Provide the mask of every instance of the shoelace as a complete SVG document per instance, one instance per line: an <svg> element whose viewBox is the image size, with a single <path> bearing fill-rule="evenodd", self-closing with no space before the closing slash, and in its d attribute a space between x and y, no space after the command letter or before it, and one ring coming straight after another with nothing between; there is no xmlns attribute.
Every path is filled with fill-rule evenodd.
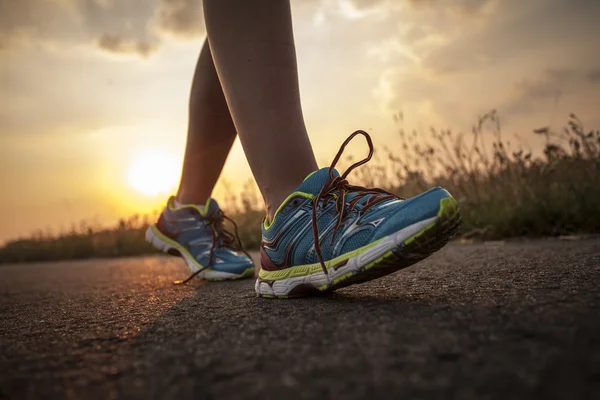
<svg viewBox="0 0 600 400"><path fill-rule="evenodd" d="M323 199L323 207L332 198L336 198L336 210L339 215L335 226L332 232L331 245L346 213L354 209L360 200L369 195L373 195L363 204L363 208L358 212L363 214L369 209L379 203L392 199L404 199L400 197L379 188L367 188L349 184L346 178L354 169L368 162L371 158L373 154L373 144L371 138L368 133L362 130L357 130L350 135L343 143L329 168L329 179L325 184L317 196L313 198L312 217L312 225L315 244L315 252L326 276L328 272L322 256L320 245L319 233L317 221L317 209L319 206L319 201ZM367 157L351 165L342 175L335 177L333 174L334 168L341 157L348 143L358 135L363 135L365 138L369 147L369 153ZM356 196L348 202L348 207L346 207L346 193L359 192Z"/></svg>
<svg viewBox="0 0 600 400"><path fill-rule="evenodd" d="M172 282L176 285L184 284L190 281L200 273L212 266L214 261L214 250L218 247L223 247L230 248L241 251L247 256L251 258L247 251L244 249L238 233L238 228L236 223L232 219L228 217L221 211L220 211L204 218L204 219L212 229L212 242L209 257L209 261L207 265L192 274L184 280L179 280ZM225 227L224 222L226 220L231 222L234 228L234 233L229 232Z"/></svg>

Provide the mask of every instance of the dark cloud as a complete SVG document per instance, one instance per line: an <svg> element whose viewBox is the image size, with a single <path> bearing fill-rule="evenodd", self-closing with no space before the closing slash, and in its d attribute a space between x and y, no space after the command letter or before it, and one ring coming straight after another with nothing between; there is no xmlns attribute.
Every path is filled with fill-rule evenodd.
<svg viewBox="0 0 600 400"><path fill-rule="evenodd" d="M154 52L159 46L161 32L184 38L192 38L204 34L204 26L201 0L74 0L67 2L44 0L0 0L0 51L21 41L33 40L37 43L44 41L59 41L64 44L85 41L93 43L103 50L115 53L134 53L146 57Z"/></svg>
<svg viewBox="0 0 600 400"><path fill-rule="evenodd" d="M121 37L116 35L104 34L98 39L97 44L99 48L108 52L118 54L136 54L144 57L148 57L157 50L159 44L140 40L134 40Z"/></svg>
<svg viewBox="0 0 600 400"><path fill-rule="evenodd" d="M65 26L70 24L70 18L68 14L64 12L64 6L56 2L37 0L0 0L0 42L5 49L20 41L25 40L33 36L38 37L43 37L53 35L62 35L65 31Z"/></svg>
<svg viewBox="0 0 600 400"><path fill-rule="evenodd" d="M117 54L134 54L144 57L148 57L158 49L159 39L156 33L151 30L151 24L157 4L156 0L77 0L76 11L83 18L85 32L94 38L96 45L102 50Z"/></svg>
<svg viewBox="0 0 600 400"><path fill-rule="evenodd" d="M588 73L587 78L589 82L594 83L600 83L600 68L599 68L592 70Z"/></svg>
<svg viewBox="0 0 600 400"><path fill-rule="evenodd" d="M424 57L424 67L435 73L442 74L471 71L525 57L531 52L539 52L544 48L563 49L589 48L599 31L597 19L600 15L600 3L587 0L533 0L526 2L515 0L496 1L496 8L478 25L471 29L464 28L451 42L437 48ZM599 52L588 52L589 57L598 57Z"/></svg>
<svg viewBox="0 0 600 400"><path fill-rule="evenodd" d="M158 0L76 0L75 4L76 12L82 17L85 27L88 32L95 34L106 32L139 39L146 37L152 34L149 24L153 17L158 4Z"/></svg>
<svg viewBox="0 0 600 400"><path fill-rule="evenodd" d="M547 71L541 78L533 79L525 79L515 84L514 89L515 103L518 104L555 97L560 94L562 88L565 82L560 76L561 75L570 73L570 71L562 71L562 73L556 74Z"/></svg>
<svg viewBox="0 0 600 400"><path fill-rule="evenodd" d="M180 37L189 38L200 36L205 33L204 25L203 10L201 0L161 0L157 13L160 28L164 31Z"/></svg>
<svg viewBox="0 0 600 400"><path fill-rule="evenodd" d="M585 69L548 68L535 78L525 79L518 82L514 85L513 94L505 106L505 110L512 113L526 113L534 110L542 103L547 104L548 101L557 100L561 97L573 94L579 92L591 83L596 84L600 83L600 68L596 68L591 70Z"/></svg>
<svg viewBox="0 0 600 400"><path fill-rule="evenodd" d="M158 0L74 0L69 2L56 0L0 0L0 43L6 48L22 42L38 43L49 42L59 42L63 45L85 42L92 43L103 50L120 53L133 53L146 57L157 49L159 37L151 28Z"/></svg>
<svg viewBox="0 0 600 400"><path fill-rule="evenodd" d="M597 103L600 86L600 54L595 50L600 29L596 21L600 18L600 2L588 0L490 0L477 2L459 1L462 12L452 8L447 0L407 1L412 5L397 16L405 25L396 34L397 42L409 49L413 62L392 64L387 80L389 88L389 108L404 110L406 115L425 121L430 117L454 125L464 124L469 118L495 108L515 124L547 116L549 112L561 113L576 110L590 112Z"/></svg>

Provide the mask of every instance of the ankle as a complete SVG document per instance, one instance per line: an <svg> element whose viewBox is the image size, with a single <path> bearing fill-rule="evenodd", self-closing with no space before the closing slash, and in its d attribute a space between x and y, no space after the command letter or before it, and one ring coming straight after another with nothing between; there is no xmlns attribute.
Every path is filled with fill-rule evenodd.
<svg viewBox="0 0 600 400"><path fill-rule="evenodd" d="M292 187L284 190L277 193L273 193L268 196L269 197L265 196L266 201L265 206L266 204L266 211L269 222L272 223L276 214L278 209L280 208L291 193L293 193L297 186L297 185Z"/></svg>
<svg viewBox="0 0 600 400"><path fill-rule="evenodd" d="M205 206L205 202L186 202L180 201L176 198L174 198L173 203L176 209L187 205L193 205L202 208Z"/></svg>
<svg viewBox="0 0 600 400"><path fill-rule="evenodd" d="M208 195L205 193L191 193L183 191L179 191L175 197L175 203L181 205L192 204L197 205L201 205L205 204L210 197L210 192Z"/></svg>
<svg viewBox="0 0 600 400"><path fill-rule="evenodd" d="M277 207L269 207L267 204L266 211L267 215L267 219L269 223L272 223L276 212L277 211Z"/></svg>
<svg viewBox="0 0 600 400"><path fill-rule="evenodd" d="M316 170L312 170L305 174L301 173L297 174L299 178L295 179L291 179L288 185L277 185L275 190L270 190L264 187L260 189L265 202L267 217L270 223L272 223L277 211L283 204L290 194L292 194L307 176L314 172Z"/></svg>

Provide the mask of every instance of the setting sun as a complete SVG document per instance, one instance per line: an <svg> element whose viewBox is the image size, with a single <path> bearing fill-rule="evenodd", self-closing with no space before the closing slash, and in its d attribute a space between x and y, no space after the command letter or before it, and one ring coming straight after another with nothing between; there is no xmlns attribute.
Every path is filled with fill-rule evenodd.
<svg viewBox="0 0 600 400"><path fill-rule="evenodd" d="M164 151L156 149L146 151L137 155L129 167L127 175L127 179L132 188L143 194L150 196L172 192L176 187L178 181L180 165L174 156Z"/></svg>

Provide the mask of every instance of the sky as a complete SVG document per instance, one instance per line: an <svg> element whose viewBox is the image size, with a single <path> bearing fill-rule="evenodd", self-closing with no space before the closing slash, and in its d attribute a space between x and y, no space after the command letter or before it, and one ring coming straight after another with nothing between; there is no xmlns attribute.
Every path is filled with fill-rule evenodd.
<svg viewBox="0 0 600 400"><path fill-rule="evenodd" d="M0 242L26 235L38 229L55 233L69 230L73 223L112 224L120 217L159 209L178 181L185 140L190 83L200 47L206 37L200 0L0 0ZM504 132L518 133L524 146L539 148L531 129L549 125L557 129L564 125L570 112L575 112L589 127L600 128L600 1L589 0L291 0L302 98L308 131L320 166L328 165L344 139L357 128L370 131L376 147L386 145L394 150L398 128L391 115L402 112L404 128L425 130L431 126L467 132L477 117L496 108L502 119ZM224 182L234 189L252 177L240 145L236 140L214 197L224 197ZM365 149L359 145L350 149L358 154Z"/></svg>

